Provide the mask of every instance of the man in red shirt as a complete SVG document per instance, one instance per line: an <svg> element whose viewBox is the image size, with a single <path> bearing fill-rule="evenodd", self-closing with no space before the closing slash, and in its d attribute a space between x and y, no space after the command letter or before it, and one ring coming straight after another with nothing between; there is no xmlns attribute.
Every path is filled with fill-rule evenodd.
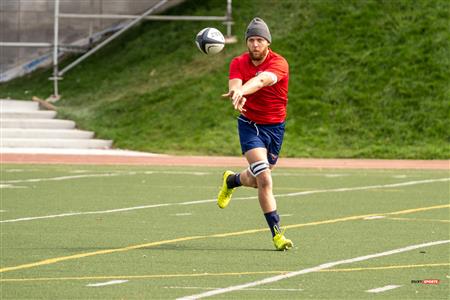
<svg viewBox="0 0 450 300"><path fill-rule="evenodd" d="M289 73L288 63L283 57L270 49L271 37L269 29L265 22L259 18L254 18L248 26L246 33L247 52L233 59L230 65L229 80L229 93L222 95L230 99L234 108L242 114L238 118L238 126L241 149L249 164L249 168L237 173L230 171L225 171L223 175L223 184L218 196L218 204L220 208L225 208L229 204L233 192L236 187L245 186L257 188L259 201L272 234L274 245L277 250L286 250L293 247L292 241L286 238L280 229L276 203L272 190L272 183L271 170L275 166L282 144L285 126Z"/></svg>

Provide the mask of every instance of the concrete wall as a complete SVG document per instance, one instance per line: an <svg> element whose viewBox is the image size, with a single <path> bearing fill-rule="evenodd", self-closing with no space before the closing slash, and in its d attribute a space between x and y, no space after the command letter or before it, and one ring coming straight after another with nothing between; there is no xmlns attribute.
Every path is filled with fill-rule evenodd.
<svg viewBox="0 0 450 300"><path fill-rule="evenodd" d="M0 42L44 42L53 43L53 38L54 10L55 0L0 0ZM141 14L160 0L60 0L60 13L95 14ZM70 44L76 41L89 36L89 34L101 31L119 22L123 22L125 20L99 20L77 19L60 18L59 23L60 28L59 32L60 44ZM45 48L5 47L0 47L0 70L4 72L49 52L49 49ZM177 0L170 0L166 8L178 4L183 1Z"/></svg>

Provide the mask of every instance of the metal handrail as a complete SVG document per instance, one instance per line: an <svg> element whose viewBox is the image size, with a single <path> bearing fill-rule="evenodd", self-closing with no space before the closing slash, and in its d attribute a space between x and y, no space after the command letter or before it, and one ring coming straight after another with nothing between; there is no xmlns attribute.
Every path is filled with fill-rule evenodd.
<svg viewBox="0 0 450 300"><path fill-rule="evenodd" d="M53 96L54 100L59 99L58 90L58 82L66 72L73 68L87 58L137 23L142 20L173 21L222 21L227 28L226 41L233 42L231 35L231 27L233 23L232 18L232 0L226 0L227 4L225 16L197 16L163 15L149 15L154 11L171 0L162 0L149 9L141 15L126 15L108 14L104 15L96 14L82 14L60 13L59 9L61 0L54 0L54 32L53 43L47 42L8 42L0 41L0 47L19 47L42 48L53 48L53 76L48 79L54 80L54 92ZM79 52L87 50L85 47L59 43L59 18L92 19L127 19L132 21L118 29L115 33L95 47L86 52L76 60L60 71L58 66L61 49ZM90 31L92 36L92 27Z"/></svg>
<svg viewBox="0 0 450 300"><path fill-rule="evenodd" d="M36 48L42 47L46 48L53 47L53 44L49 43L41 42L0 42L0 47L38 47Z"/></svg>
<svg viewBox="0 0 450 300"><path fill-rule="evenodd" d="M55 20L54 27L54 42L52 46L53 48L53 76L48 79L55 81L54 82L54 93L52 97L55 101L59 99L58 86L58 80L61 80L63 75L86 59L143 19L150 20L174 20L197 21L222 21L227 27L227 37L231 37L232 13L231 15L232 5L232 0L227 0L227 8L225 16L170 16L160 15L148 16L153 12L168 2L170 0L161 0L141 15L118 15L110 14L106 15L90 14L79 14L59 13L59 4L60 0L55 0L55 7L54 16ZM129 19L133 20L112 35L68 65L60 71L58 69L58 51L62 45L58 45L58 36L59 18L69 18L90 19L94 18L99 19ZM50 44L39 44L40 47L50 46Z"/></svg>
<svg viewBox="0 0 450 300"><path fill-rule="evenodd" d="M169 15L154 15L150 16L147 16L142 19L149 20L156 20L160 21L163 20L200 21L227 21L229 17L225 16L191 16ZM110 14L74 14L64 13L59 15L60 18L85 19L135 19L141 17L138 15Z"/></svg>
<svg viewBox="0 0 450 300"><path fill-rule="evenodd" d="M168 0L162 0L156 4L151 8L135 19L118 31L83 55L67 66L61 71L57 72L57 76L59 77L63 75L68 71L77 65L96 52L101 48L113 40L140 21L157 9L168 2Z"/></svg>
<svg viewBox="0 0 450 300"><path fill-rule="evenodd" d="M53 75L52 79L54 83L54 94L53 96L57 99L59 99L58 84L58 51L59 23L59 8L60 4L59 0L55 0L54 19L54 35L53 56Z"/></svg>

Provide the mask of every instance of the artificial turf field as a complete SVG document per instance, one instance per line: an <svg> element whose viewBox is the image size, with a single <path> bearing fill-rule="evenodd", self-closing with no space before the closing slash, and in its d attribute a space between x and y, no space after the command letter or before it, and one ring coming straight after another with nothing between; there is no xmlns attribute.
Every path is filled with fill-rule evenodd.
<svg viewBox="0 0 450 300"><path fill-rule="evenodd" d="M285 252L274 251L270 235L256 198L256 190L247 188L237 190L229 207L221 211L214 202L224 168L99 166L61 165L1 165L1 280L1 299L172 299L194 295L207 296L212 293L215 299L411 299L449 299L450 252L449 241L449 170L353 170L277 169L273 172L274 190L286 236L294 241L296 248ZM438 283L427 285L420 280L437 279Z"/></svg>

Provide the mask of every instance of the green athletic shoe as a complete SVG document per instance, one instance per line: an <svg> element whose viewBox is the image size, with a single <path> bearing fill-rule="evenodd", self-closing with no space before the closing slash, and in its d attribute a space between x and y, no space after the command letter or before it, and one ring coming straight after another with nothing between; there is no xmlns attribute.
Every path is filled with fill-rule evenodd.
<svg viewBox="0 0 450 300"><path fill-rule="evenodd" d="M285 230L284 230L281 232L275 229L275 231L276 235L273 238L274 245L277 251L283 251L288 250L293 247L293 242L289 239L287 239L284 235Z"/></svg>
<svg viewBox="0 0 450 300"><path fill-rule="evenodd" d="M234 188L228 188L227 183L227 179L230 175L234 175L235 173L231 171L228 170L223 173L223 183L220 191L219 192L217 202L218 206L223 209L227 207L231 199Z"/></svg>

